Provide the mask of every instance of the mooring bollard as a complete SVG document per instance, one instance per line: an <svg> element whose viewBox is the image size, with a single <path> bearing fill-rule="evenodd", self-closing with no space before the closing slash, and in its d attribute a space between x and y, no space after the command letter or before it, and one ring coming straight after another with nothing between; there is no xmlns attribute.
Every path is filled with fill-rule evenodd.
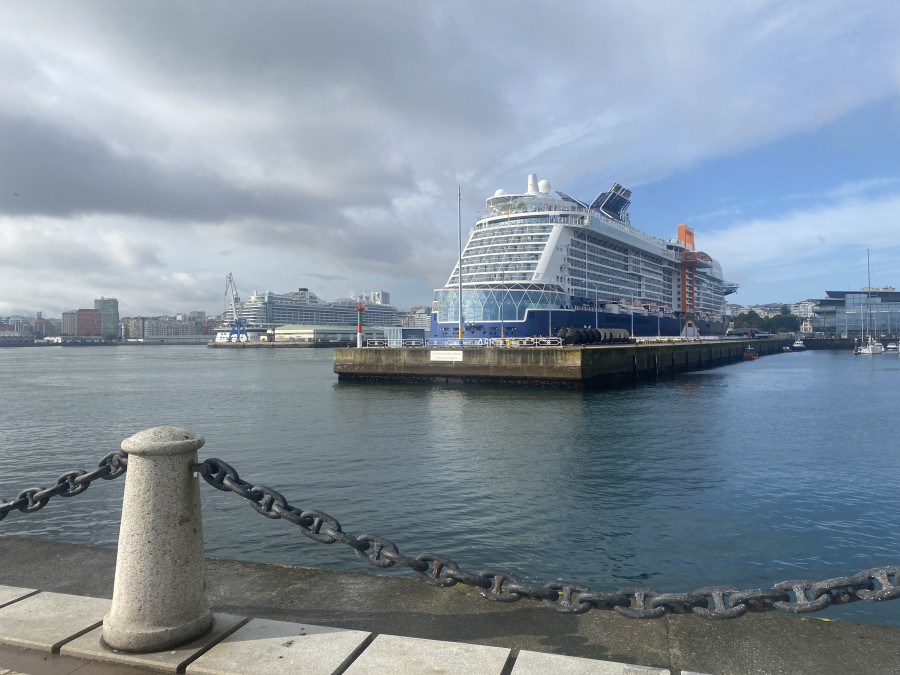
<svg viewBox="0 0 900 675"><path fill-rule="evenodd" d="M131 652L159 651L191 640L209 629L214 619L205 593L204 558L199 484L190 467L197 462L197 450L205 444L202 437L184 429L164 426L144 430L124 440L121 447L129 455L125 486L112 604L109 614L104 618L103 639L112 649Z"/></svg>

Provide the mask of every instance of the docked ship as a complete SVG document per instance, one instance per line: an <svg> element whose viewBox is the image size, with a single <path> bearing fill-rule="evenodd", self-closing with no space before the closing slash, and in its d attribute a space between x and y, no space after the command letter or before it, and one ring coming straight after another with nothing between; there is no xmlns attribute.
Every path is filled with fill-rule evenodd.
<svg viewBox="0 0 900 675"><path fill-rule="evenodd" d="M721 266L706 253L695 249L692 228L678 224L676 239L665 239L650 235L632 226L627 212L632 193L617 183L588 203L559 192L551 196L549 182L530 174L526 193L508 195L502 188L486 200L486 210L477 221L445 286L435 290L430 335L431 339L461 338L557 336L568 328L625 329L632 336L724 335L727 324L725 296L737 290L737 286L724 280Z"/></svg>
<svg viewBox="0 0 900 675"><path fill-rule="evenodd" d="M235 316L241 317L250 325L269 329L288 324L325 325L356 325L358 299L342 298L332 301L325 301L305 287L298 290L280 294L269 291L262 293L253 292L246 300L234 302L234 308L226 311L223 317L226 323L232 322ZM365 303L366 325L401 326L402 313L390 304Z"/></svg>
<svg viewBox="0 0 900 675"><path fill-rule="evenodd" d="M304 286L297 290L279 294L268 291L261 293L255 291L245 300L241 300L229 273L226 282L226 296L231 304L222 315L222 324L216 333L215 342L237 342L265 340L274 333L274 329L286 325L321 326L324 332L333 327L357 326L359 299L343 298L332 301L325 301ZM367 326L400 327L402 313L391 305L384 302L364 303Z"/></svg>

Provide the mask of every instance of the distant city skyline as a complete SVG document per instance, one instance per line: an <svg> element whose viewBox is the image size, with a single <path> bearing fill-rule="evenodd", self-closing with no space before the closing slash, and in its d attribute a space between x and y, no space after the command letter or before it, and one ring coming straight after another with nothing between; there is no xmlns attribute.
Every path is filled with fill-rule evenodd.
<svg viewBox="0 0 900 675"><path fill-rule="evenodd" d="M93 300L94 310L107 312L107 317L114 313L119 318L146 317L176 317L183 316L188 317L192 320L198 320L202 317L212 319L219 317L230 310L230 306L224 310L216 312L209 312L199 309L163 312L157 315L137 314L124 314L119 312L118 298L112 297L104 297ZM43 310L27 310L6 314L0 314L0 320L7 317L16 316L60 320L65 314L86 311L85 308L73 308L62 312L57 316L47 316ZM368 304L391 305L390 291L374 290L356 296L350 299L360 300ZM330 303L340 299L319 298L323 303ZM241 302L247 300L253 293L241 296ZM404 312L417 306L406 308L396 308ZM424 303L417 307L428 306L431 303Z"/></svg>
<svg viewBox="0 0 900 675"><path fill-rule="evenodd" d="M304 5L270 2L253 8L233 0L188 5L170 0L139 4L13 0L0 5L0 58L5 79L0 101L0 269L3 273L0 316L39 311L54 317L103 295L119 297L123 314L154 317L181 307L217 314L225 310L225 276L232 272L240 292L286 292L303 285L331 300L384 287L398 309L431 303L433 289L444 286L457 257L458 188L464 237L495 190L522 191L522 176L532 172L575 198L590 199L616 182L632 190L631 223L649 234L671 239L679 222L694 227L697 245L721 263L726 279L740 285L734 303L794 302L867 286L867 248L873 286L899 286L900 157L900 4L892 1L791 3L639 0L632 3L574 3L552 6L538 0L521 0L515 7L463 0L450 4L397 2Z"/></svg>
<svg viewBox="0 0 900 675"><path fill-rule="evenodd" d="M169 311L154 315L147 314L119 313L120 319L141 317L145 318L178 317L182 316L194 320L200 320L201 314L207 320L218 320L229 311L209 312L198 309L182 311ZM728 302L729 308L740 308L753 307L758 308L767 307L794 306L809 302L827 299L824 291L820 296L793 301L776 300L754 303L744 303ZM78 310L67 310L58 316L49 315L41 310L26 310L21 312L5 314L0 314L0 321L10 317L25 317L39 319L59 321L63 314ZM422 303L408 307L394 307L401 312L407 312L416 308L429 307L431 303ZM829 289L830 292L835 290L856 292L857 291L866 291L865 287L860 289ZM871 290L896 290L892 287L885 287L877 288L873 286ZM331 302L332 300L322 298L326 302Z"/></svg>

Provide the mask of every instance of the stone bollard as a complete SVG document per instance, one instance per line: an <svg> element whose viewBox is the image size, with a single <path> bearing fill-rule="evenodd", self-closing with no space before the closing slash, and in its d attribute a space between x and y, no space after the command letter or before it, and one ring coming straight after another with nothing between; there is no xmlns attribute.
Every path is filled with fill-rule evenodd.
<svg viewBox="0 0 900 675"><path fill-rule="evenodd" d="M121 447L128 455L128 460L112 604L103 626L103 641L114 650L130 652L160 651L186 642L201 635L212 626L213 616L205 593L204 560L199 484L190 467L197 462L197 451L205 442L201 436L180 428L163 426L144 430L124 440Z"/></svg>

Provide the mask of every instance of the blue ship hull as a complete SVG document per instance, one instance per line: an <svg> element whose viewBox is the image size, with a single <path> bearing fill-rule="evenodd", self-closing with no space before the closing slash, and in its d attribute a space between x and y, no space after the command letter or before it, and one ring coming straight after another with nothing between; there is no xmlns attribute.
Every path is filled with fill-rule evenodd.
<svg viewBox="0 0 900 675"><path fill-rule="evenodd" d="M527 309L524 321L494 321L463 324L463 338L487 338L549 336L556 337L560 328L577 328L624 329L636 337L679 336L684 328L683 320L670 316L638 315L632 316L626 313L609 313L586 310L565 310ZM432 313L430 338L458 338L458 323L438 322L436 313ZM695 323L701 335L720 335L725 333L724 323L720 321L706 321L696 318Z"/></svg>

